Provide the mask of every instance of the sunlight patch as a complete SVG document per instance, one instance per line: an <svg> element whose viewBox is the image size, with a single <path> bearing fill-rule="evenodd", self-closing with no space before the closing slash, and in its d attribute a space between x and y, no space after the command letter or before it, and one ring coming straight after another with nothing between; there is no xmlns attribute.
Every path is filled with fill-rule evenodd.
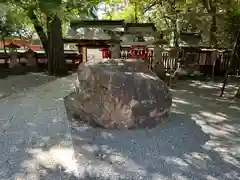
<svg viewBox="0 0 240 180"><path fill-rule="evenodd" d="M185 155L187 162L188 162L193 165L197 167L199 169L203 169L201 168L207 169L207 161L211 161L211 160L210 156L207 155L203 153L195 152L191 152L193 153L187 154Z"/></svg>
<svg viewBox="0 0 240 180"><path fill-rule="evenodd" d="M234 109L240 111L240 107L234 106L230 105L232 106L229 106L230 109Z"/></svg>
<svg viewBox="0 0 240 180"><path fill-rule="evenodd" d="M47 151L43 151L43 150L39 148L37 149L33 149L29 150L29 153L32 154L33 158L30 162L34 162L29 164L30 163L25 162L24 166L26 166L30 165L34 163L34 164L45 167L49 169L54 169L60 166L64 167L65 171L71 173L75 173L77 169L77 163L75 159L74 158L74 153L73 149L69 148L54 147Z"/></svg>
<svg viewBox="0 0 240 180"><path fill-rule="evenodd" d="M209 122L216 122L229 120L225 117L220 115L214 114L210 112L202 111L200 111L200 115L204 116L204 117L209 119L205 119Z"/></svg>
<svg viewBox="0 0 240 180"><path fill-rule="evenodd" d="M173 101L175 103L185 104L186 105L190 105L190 103L184 100L174 98Z"/></svg>

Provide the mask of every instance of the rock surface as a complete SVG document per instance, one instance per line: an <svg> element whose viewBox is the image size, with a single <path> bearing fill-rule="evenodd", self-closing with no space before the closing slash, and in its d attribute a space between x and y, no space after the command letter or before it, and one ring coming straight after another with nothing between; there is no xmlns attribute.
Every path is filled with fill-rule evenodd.
<svg viewBox="0 0 240 180"><path fill-rule="evenodd" d="M94 62L88 61L87 63L80 65L77 79L75 84L76 86L76 94L70 98L75 117L76 115L83 121L106 128L123 129L142 127L153 127L160 121L165 121L170 109L172 102L172 97L167 87L162 80L159 79L155 73L151 72L143 61L130 59L126 60L118 59L108 60L98 62Z"/></svg>

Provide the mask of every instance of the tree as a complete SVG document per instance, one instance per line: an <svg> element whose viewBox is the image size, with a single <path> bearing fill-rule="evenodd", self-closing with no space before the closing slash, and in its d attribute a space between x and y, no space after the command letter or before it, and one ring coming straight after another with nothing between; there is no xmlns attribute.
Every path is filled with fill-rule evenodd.
<svg viewBox="0 0 240 180"><path fill-rule="evenodd" d="M201 0L201 1L203 5L204 9L206 9L207 13L210 14L211 18L211 26L209 32L209 45L212 46L216 47L217 45L216 30L217 32L217 17L216 19L217 11L217 1L215 0Z"/></svg>
<svg viewBox="0 0 240 180"><path fill-rule="evenodd" d="M7 51L5 45L6 45L5 40L8 37L14 34L17 30L16 26L12 20L11 17L11 13L8 12L10 12L8 7L3 5L4 9L4 10L1 11L0 22L0 33L1 41L3 42L4 54L7 55ZM7 57L5 60L5 64L7 64L7 59L8 61Z"/></svg>
<svg viewBox="0 0 240 180"><path fill-rule="evenodd" d="M0 33L1 39L3 43L4 53L7 54L6 48L5 45L5 38L11 35L12 31L12 28L5 18L6 17L0 17L1 18L0 21Z"/></svg>
<svg viewBox="0 0 240 180"><path fill-rule="evenodd" d="M39 4L41 12L43 12L46 17L47 25L47 37L45 34L44 36L43 28L38 30L42 37L42 41L46 41L47 43L45 43L45 47L48 52L48 70L50 74L57 75L67 74L67 69L65 60L64 55L64 46L62 34L62 24L61 17L63 20L63 17L67 14L72 14L77 13L77 16L80 17L84 14L81 10L85 12L85 14L94 16L94 5L95 5L100 1L90 1L93 3L88 3L88 1L85 1L85 5L83 4L84 2L79 2L71 0L63 2L64 1L58 0L53 1L51 0L40 0ZM37 19L34 19L35 25L38 25ZM33 12L32 8L30 12ZM83 10L84 6L85 10ZM88 10L91 9L91 11ZM46 39L48 36L47 40Z"/></svg>
<svg viewBox="0 0 240 180"><path fill-rule="evenodd" d="M49 74L56 75L62 75L67 74L67 70L66 63L64 57L64 53L62 31L62 24L67 25L67 21L73 18L80 17L84 15L88 17L90 13L93 17L95 10L95 6L100 2L97 0L86 0L82 1L68 0L64 1L60 0L13 0L9 1L5 0L2 0L2 3L15 7L15 9L21 9L24 15L24 12L31 22L39 37L43 46L45 52L48 58L48 70Z"/></svg>
<svg viewBox="0 0 240 180"><path fill-rule="evenodd" d="M225 79L224 77L223 85L221 89L220 97L222 97L225 89L226 83L227 85L228 75L229 71L232 66L233 64L234 66L234 60L239 61L240 49L240 6L235 6L235 7L228 11L228 20L229 24L228 25L227 32L229 32L230 38L228 39L233 40L231 39L235 38L234 41L233 49L230 61L229 61L227 70L225 74ZM235 96L239 98L240 96L240 85Z"/></svg>
<svg viewBox="0 0 240 180"><path fill-rule="evenodd" d="M62 35L61 20L57 21L58 12L57 9L61 9L61 0L56 0L52 1L46 0L31 0L27 1L21 0L12 0L10 1L3 1L4 5L12 6L13 12L12 10L12 15L16 14L20 9L22 13L26 15L29 19L37 33L40 39L46 54L48 58L48 70L49 74L54 75L62 75L67 74L67 70L64 57L63 40ZM54 46L51 42L55 42Z"/></svg>

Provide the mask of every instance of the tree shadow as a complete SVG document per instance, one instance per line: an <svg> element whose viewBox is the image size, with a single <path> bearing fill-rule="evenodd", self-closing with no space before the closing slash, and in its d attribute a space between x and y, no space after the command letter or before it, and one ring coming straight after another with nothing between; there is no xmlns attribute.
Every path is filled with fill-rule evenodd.
<svg viewBox="0 0 240 180"><path fill-rule="evenodd" d="M205 133L209 134L210 140L205 144L205 149L209 149L219 155L223 161L228 163L230 165L226 168L222 162L216 161L220 173L224 171L221 169L228 169L230 166L229 172L225 174L226 179L237 179L239 176L240 159L239 158L240 155L238 150L239 146L240 130L240 123L239 119L240 115L240 102L233 99L225 98L217 98L212 93L218 88L209 90L207 91L209 92L204 94L205 89L204 88L198 92L194 91L192 94L192 90L188 85L185 81L184 85L178 85L172 92L174 97L173 102L173 110L184 113L188 113L196 123L200 125ZM232 90L232 86L230 86L229 91Z"/></svg>
<svg viewBox="0 0 240 180"><path fill-rule="evenodd" d="M25 91L38 86L45 84L50 83L50 82L62 77L51 76L46 73L48 72L29 71L28 72L17 74L8 75L8 76L2 79L0 77L0 99L4 98L14 93L25 92ZM73 74L75 72L73 71L69 71L69 75Z"/></svg>
<svg viewBox="0 0 240 180"><path fill-rule="evenodd" d="M58 164L58 169L53 169L45 167L41 167L42 171L41 175L39 176L41 180L43 180L56 179L56 175L59 174L59 169L61 169L61 179L66 180L113 180L113 178L109 177L105 177L101 175L87 172L87 171L82 174L84 175L79 176L75 175L72 173L66 172L65 168L60 165L62 164ZM134 180L132 179L127 179L123 177L120 177L116 179L119 180Z"/></svg>
<svg viewBox="0 0 240 180"><path fill-rule="evenodd" d="M239 144L239 116L240 112L238 103L220 102L213 100L206 100L197 95L184 92L173 91L173 104L171 117L168 122L153 129L140 129L124 131L108 130L96 127L91 127L76 120L72 113L64 105L59 113L63 114L62 120L55 119L55 107L51 110L52 118L41 112L32 115L32 119L35 119L34 124L31 119L27 122L23 121L25 117L18 117L15 127L11 126L12 130L4 134L3 139L0 138L0 159L0 179L10 179L18 176L23 179L64 179L69 180L80 179L98 179L103 180L118 179L122 180L135 179L215 179L234 180L239 178L239 160L237 152ZM66 134L68 124L70 124L71 136ZM64 115L63 109L67 109L67 114ZM57 98L63 97L60 93ZM15 133L16 128L19 132ZM26 122L24 124L17 122Z"/></svg>
<svg viewBox="0 0 240 180"><path fill-rule="evenodd" d="M153 179L157 177L170 179L177 178L182 178L191 179L195 178L200 179L204 179L211 173L216 175L212 177L220 177L236 167L226 162L216 153L208 150L202 147L210 140L209 135L208 135L202 131L201 127L188 115L177 112L172 114L171 118L165 125L149 130L117 131L91 127L85 124L81 123L72 116L71 112L68 112L68 118L71 123L71 132L75 154L79 158L77 163L81 164L83 159L87 159L96 172L101 165L111 169L114 172L123 175L127 179L135 179L140 176L146 179ZM219 171L219 165L228 167Z"/></svg>
<svg viewBox="0 0 240 180"><path fill-rule="evenodd" d="M181 92L185 92L193 94L197 94L203 97L212 98L219 98L221 87L222 89L222 81L209 81L193 80L189 80L185 81L179 80L173 85L172 86L173 89ZM233 77L234 78L229 79L228 83L225 89L224 96L222 99L228 99L234 96L238 88L238 84L239 80Z"/></svg>
<svg viewBox="0 0 240 180"><path fill-rule="evenodd" d="M239 123L238 119L240 112L239 108L228 108L231 107L240 107L235 103L218 102L214 99L210 100L202 98L199 94L189 93L189 89L185 86L183 91L173 91L173 103L172 114L170 120L162 126L162 124L153 129L143 130L144 129L126 131L108 130L87 125L77 119L71 111L66 107L68 118L71 125L71 133L73 145L79 166L84 166L84 163L91 167L91 172L107 172L107 169L127 179L137 179L141 177L144 179L197 179L238 179L240 170L239 165L240 165L237 150L239 146ZM183 89L180 85L179 89Z"/></svg>
<svg viewBox="0 0 240 180"><path fill-rule="evenodd" d="M34 87L39 86L43 84L49 83L49 82L57 79L57 77L50 76L45 73L41 73L37 72L38 73L29 73L20 75L16 75L10 76L4 79L0 79L0 99L8 96L14 93L22 92Z"/></svg>
<svg viewBox="0 0 240 180"><path fill-rule="evenodd" d="M39 171L43 171L43 167L50 168L54 171L58 172L58 164L64 167L68 170L72 170L72 164L74 164L72 158L72 145L68 135L69 135L68 125L65 117L66 115L62 97L69 93L69 89L71 89L73 76L69 76L57 80L37 88L34 88L23 94L12 95L5 99L0 99L0 121L3 122L3 128L0 123L0 179L17 179L17 177L21 177L23 179L39 179L40 176ZM47 179L61 179L60 177L62 172L55 173L56 177ZM20 82L24 82L22 77ZM30 79L25 78L26 81ZM57 86L57 91L55 90Z"/></svg>
<svg viewBox="0 0 240 180"><path fill-rule="evenodd" d="M25 75L32 72L39 72L38 68L35 66L22 66L21 65L11 68L1 68L0 75L0 79L2 79L6 78L10 76L19 75Z"/></svg>

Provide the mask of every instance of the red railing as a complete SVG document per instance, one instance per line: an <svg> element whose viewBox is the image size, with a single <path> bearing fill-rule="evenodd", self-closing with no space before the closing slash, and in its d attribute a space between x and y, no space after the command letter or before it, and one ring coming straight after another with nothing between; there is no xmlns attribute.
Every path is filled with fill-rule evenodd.
<svg viewBox="0 0 240 180"><path fill-rule="evenodd" d="M153 56L153 50L144 46L134 46L130 47L122 47L121 50L120 55L121 53L121 58L125 59L130 58L143 59L147 61L147 62L151 62L150 61ZM102 58L111 58L111 53L109 49L110 48L103 48L99 50L102 51Z"/></svg>

